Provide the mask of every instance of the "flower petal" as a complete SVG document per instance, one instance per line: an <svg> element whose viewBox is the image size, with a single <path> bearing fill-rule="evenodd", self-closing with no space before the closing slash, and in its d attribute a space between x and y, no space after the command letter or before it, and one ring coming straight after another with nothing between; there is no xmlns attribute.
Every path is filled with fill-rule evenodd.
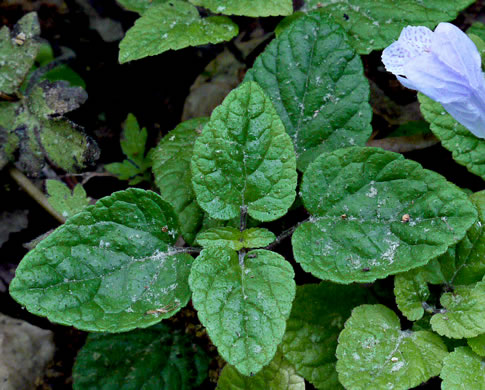
<svg viewBox="0 0 485 390"><path fill-rule="evenodd" d="M427 52L405 65L403 73L408 81L408 85L412 84L414 88L431 98L443 104L466 98L472 94L473 90L469 85L465 76L446 66L433 55Z"/></svg>
<svg viewBox="0 0 485 390"><path fill-rule="evenodd" d="M434 34L429 28L422 26L408 26L402 30L400 35L399 40L415 57L420 55L426 52L430 52L432 44L434 38Z"/></svg>
<svg viewBox="0 0 485 390"><path fill-rule="evenodd" d="M412 26L408 26L402 30L399 39L384 50L382 56L382 60L386 68L386 70L396 75L403 75L403 68L409 61L426 52L429 52L433 35L432 31L425 27L421 26L416 27Z"/></svg>
<svg viewBox="0 0 485 390"><path fill-rule="evenodd" d="M483 87L483 78L481 70L481 57L475 45L467 35L457 27L449 23L440 23L434 33L434 37L431 49L432 53L444 64L458 73L462 74L467 80L470 87L477 89Z"/></svg>
<svg viewBox="0 0 485 390"><path fill-rule="evenodd" d="M485 138L485 115L484 106L485 108L484 96L474 96L476 95L462 101L458 101L448 104L443 104L443 108L458 122L464 126L476 136L480 138ZM480 95L485 95L485 92Z"/></svg>

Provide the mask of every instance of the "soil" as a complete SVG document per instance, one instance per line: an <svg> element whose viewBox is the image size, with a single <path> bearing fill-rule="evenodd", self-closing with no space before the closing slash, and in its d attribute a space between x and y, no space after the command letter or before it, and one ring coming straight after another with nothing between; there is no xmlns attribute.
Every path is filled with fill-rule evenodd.
<svg viewBox="0 0 485 390"><path fill-rule="evenodd" d="M32 9L38 12L43 38L51 44L56 54L60 54L63 47L71 48L77 55L69 64L86 82L89 99L81 108L69 115L71 119L85 128L87 133L96 140L101 150L101 157L92 171L101 170L105 163L120 161L124 158L118 146L122 123L129 113L134 113L141 126L148 128L150 146L155 145L158 139L179 123L190 86L208 63L223 50L223 44L172 51L123 65L118 64L118 41L105 42L99 33L91 28L89 14L96 14L98 18L109 18L119 23L125 31L133 25L138 14L124 11L114 0L50 0L40 1L0 0L0 26L4 24L12 27L19 18ZM54 362L50 365L45 377L38 384L38 389L67 389L72 387L71 371L75 356L84 343L87 333L74 328L52 324L46 319L32 315L18 305L9 295L6 288L18 263L27 252L23 244L58 226L58 222L17 186L5 170L0 173L0 195L3 204L1 211L28 210L29 227L13 235L0 249L0 290L1 312L53 331L57 348ZM438 144L429 148L406 153L405 157L418 161L426 168L436 171L459 186L475 191L484 189L483 181L452 160L450 153ZM392 75L383 71L379 51L363 57L367 76L395 102L402 106L416 101L416 94L399 86ZM176 316L173 322L180 324L201 339L205 349L213 356L211 377L215 378L222 363L216 359L215 349L201 330L193 310L189 307ZM101 176L93 178L84 186L89 196L98 199L115 191L126 188L127 184L114 178ZM484 0L480 0L460 15L456 22L463 30L476 20L485 20ZM239 17L233 18L243 32L260 25L267 32L273 31L281 18L254 19ZM294 264L298 284L318 282L293 262L290 244L286 242L276 249ZM268 224L268 228L277 233L306 218L304 212L295 210L282 227L281 222ZM379 114L378 107L372 123L379 131L378 137L383 137L396 127ZM419 388L436 389L440 381L433 380ZM72 186L78 181L78 177L68 177L65 182ZM379 287L392 288L392 281L379 282ZM248 65L263 48L259 47L247 61ZM215 388L214 384L207 379L202 388ZM395 302L391 298L388 303L392 308Z"/></svg>

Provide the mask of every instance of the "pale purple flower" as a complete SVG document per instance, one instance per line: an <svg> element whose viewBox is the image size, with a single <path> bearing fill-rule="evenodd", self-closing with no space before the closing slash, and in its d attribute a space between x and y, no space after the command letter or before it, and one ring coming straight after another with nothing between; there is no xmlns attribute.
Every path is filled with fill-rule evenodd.
<svg viewBox="0 0 485 390"><path fill-rule="evenodd" d="M406 87L420 92L443 105L444 109L454 118L479 138L485 138L485 79L481 69L481 57L475 45L467 35L455 26L449 23L439 23L434 32L423 26L416 27L410 26L403 29L398 40L385 49L382 55L382 60L387 70L397 76L398 80Z"/></svg>

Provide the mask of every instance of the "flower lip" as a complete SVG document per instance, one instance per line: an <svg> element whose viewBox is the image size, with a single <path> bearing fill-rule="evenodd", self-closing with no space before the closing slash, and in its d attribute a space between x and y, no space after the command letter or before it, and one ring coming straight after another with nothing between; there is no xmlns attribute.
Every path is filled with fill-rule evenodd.
<svg viewBox="0 0 485 390"><path fill-rule="evenodd" d="M432 45L433 33L431 30L426 27L420 26L409 26L403 29L398 40L385 49L382 55L382 60L385 66L386 70L396 75L404 75L404 68L406 64L422 54L430 53Z"/></svg>
<svg viewBox="0 0 485 390"><path fill-rule="evenodd" d="M475 45L467 35L457 27L449 23L440 23L434 32L423 26L409 26L403 29L398 40L384 50L382 56L382 60L387 70L397 76L398 80L406 87L420 92L443 105L444 109L456 120L478 137L485 138L485 80L481 67L481 57Z"/></svg>

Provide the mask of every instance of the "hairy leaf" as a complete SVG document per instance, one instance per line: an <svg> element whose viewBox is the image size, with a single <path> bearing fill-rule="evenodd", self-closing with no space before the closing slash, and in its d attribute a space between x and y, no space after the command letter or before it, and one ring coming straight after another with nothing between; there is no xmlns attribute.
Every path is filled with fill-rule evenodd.
<svg viewBox="0 0 485 390"><path fill-rule="evenodd" d="M207 122L209 118L197 118L183 122L163 138L151 155L153 167L152 168L156 184L160 190L160 194L163 199L172 205L179 218L181 231L183 236L186 241L192 244L195 238L196 233L200 230L203 222L203 212L197 203L192 185L192 177L190 169L190 163L192 156L194 144L202 129Z"/></svg>
<svg viewBox="0 0 485 390"><path fill-rule="evenodd" d="M390 309L382 305L363 305L354 309L339 337L337 351L337 369L339 379L346 389L350 390L359 389L388 390L392 384L393 390L404 390L415 387L440 373L443 359L448 355L447 348L439 336L427 331L402 331L398 316Z"/></svg>
<svg viewBox="0 0 485 390"><path fill-rule="evenodd" d="M189 0L192 4L206 8L216 13L221 13L227 15L240 15L252 17L264 17L271 16L288 15L293 12L293 4L292 0L266 0L262 1L246 0Z"/></svg>
<svg viewBox="0 0 485 390"><path fill-rule="evenodd" d="M198 244L204 247L226 247L237 251L243 248L259 248L268 245L276 239L275 235L267 229L259 228L255 228L247 229L241 232L239 229L231 227L219 227L215 228L211 228L200 233L197 237Z"/></svg>
<svg viewBox="0 0 485 390"><path fill-rule="evenodd" d="M199 347L192 343L189 338L163 324L158 324L147 329L136 330L128 333L114 334L93 333L88 336L86 343L78 354L73 370L73 390L116 390L121 388L125 390L189 390L200 384L201 380L196 381L197 377L205 378L208 370L208 359Z"/></svg>
<svg viewBox="0 0 485 390"><path fill-rule="evenodd" d="M86 192L81 184L77 184L72 191L62 182L55 180L46 180L46 189L49 196L48 200L52 207L60 214L66 218L70 217L85 209L90 203L89 199L87 196Z"/></svg>
<svg viewBox="0 0 485 390"><path fill-rule="evenodd" d="M198 312L199 319L206 328L211 339L222 357L242 374L248 376L258 372L273 359L278 345L281 341L285 331L286 321L290 312L295 293L294 273L290 264L278 254L265 250L254 250L238 258L237 252L226 248L207 248L202 251L193 264L189 279L190 287L193 293L192 303Z"/></svg>
<svg viewBox="0 0 485 390"><path fill-rule="evenodd" d="M119 332L152 325L172 315L187 303L190 298L190 291L187 281L193 257L183 253L179 253L172 247L178 236L176 217L170 206L155 193L138 189L128 189L104 198L69 219L26 255L16 270L16 275L10 286L10 295L33 314L48 317L50 321L89 331Z"/></svg>
<svg viewBox="0 0 485 390"><path fill-rule="evenodd" d="M249 377L242 375L232 366L228 364L224 367L219 377L217 386L217 390L305 390L305 384L304 379L297 374L294 369L284 357L281 352L277 352L270 364L266 366L259 372L255 376Z"/></svg>
<svg viewBox="0 0 485 390"><path fill-rule="evenodd" d="M32 12L22 16L11 32L6 25L0 29L0 92L8 95L15 94L19 88L33 64L36 56L39 50L40 44L37 39L40 32L40 27L36 12Z"/></svg>
<svg viewBox="0 0 485 390"><path fill-rule="evenodd" d="M483 157L485 154L485 140L476 137L467 129L446 112L440 104L419 93L418 98L423 116L430 124L431 129L435 136L440 140L442 145L451 152L454 160L461 165L465 166L469 171L485 179L485 160Z"/></svg>
<svg viewBox="0 0 485 390"><path fill-rule="evenodd" d="M443 380L441 388L443 390L458 390L462 389L485 390L485 359L480 357L467 347L459 347L445 358L442 370L440 376Z"/></svg>
<svg viewBox="0 0 485 390"><path fill-rule="evenodd" d="M306 0L304 9L309 10L317 8L322 12L330 16L350 34L352 44L360 54L367 54L374 50L383 49L397 39L402 29L408 25L425 26L433 29L439 22L455 20L459 12L474 2L474 0L457 0L453 1L439 0L378 0Z"/></svg>
<svg viewBox="0 0 485 390"><path fill-rule="evenodd" d="M320 13L312 13L297 20L275 39L258 58L253 67L246 75L246 80L254 80L260 85L271 99L293 142L297 156L298 168L302 170L321 153L348 146L358 145L364 146L372 131L370 124L372 112L369 102L369 84L363 72L363 67L361 59L347 41L347 35L340 26Z"/></svg>
<svg viewBox="0 0 485 390"><path fill-rule="evenodd" d="M448 247L457 243L476 220L477 211L464 192L434 172L423 169L418 163L404 159L402 155L380 149L354 147L323 154L310 165L303 176L301 195L305 206L312 215L310 221L300 225L293 235L292 240L295 258L305 270L322 279L327 279L341 283L368 282L424 265L435 257L444 253Z"/></svg>
<svg viewBox="0 0 485 390"><path fill-rule="evenodd" d="M246 82L231 92L219 107L214 110L208 123L195 143L191 166L192 170L192 181L199 205L213 218L225 220L239 216L242 209L246 208L250 216L261 221L271 221L283 216L294 201L297 178L295 153L289 136L285 133L284 126L269 99L255 82Z"/></svg>
<svg viewBox="0 0 485 390"><path fill-rule="evenodd" d="M213 16L201 18L196 7L181 0L172 0L168 2L151 6L136 21L134 26L127 32L125 37L120 43L119 63L122 63L159 54L171 49L176 50L191 46L195 46L210 43L217 43L229 40L238 34L238 26L225 16Z"/></svg>
<svg viewBox="0 0 485 390"><path fill-rule="evenodd" d="M356 286L342 286L324 282L318 284L308 284L297 287L296 297L294 302L281 347L284 355L300 374L319 389L337 390L343 388L337 378L335 353L337 345L337 338L352 310L356 306L366 302L367 296L365 290Z"/></svg>
<svg viewBox="0 0 485 390"><path fill-rule="evenodd" d="M431 318L431 324L434 331L441 335L452 338L470 338L475 337L485 332L485 281L481 281L474 285L462 286L457 286L452 293L446 293L442 295L440 300L441 305L445 308Z"/></svg>

